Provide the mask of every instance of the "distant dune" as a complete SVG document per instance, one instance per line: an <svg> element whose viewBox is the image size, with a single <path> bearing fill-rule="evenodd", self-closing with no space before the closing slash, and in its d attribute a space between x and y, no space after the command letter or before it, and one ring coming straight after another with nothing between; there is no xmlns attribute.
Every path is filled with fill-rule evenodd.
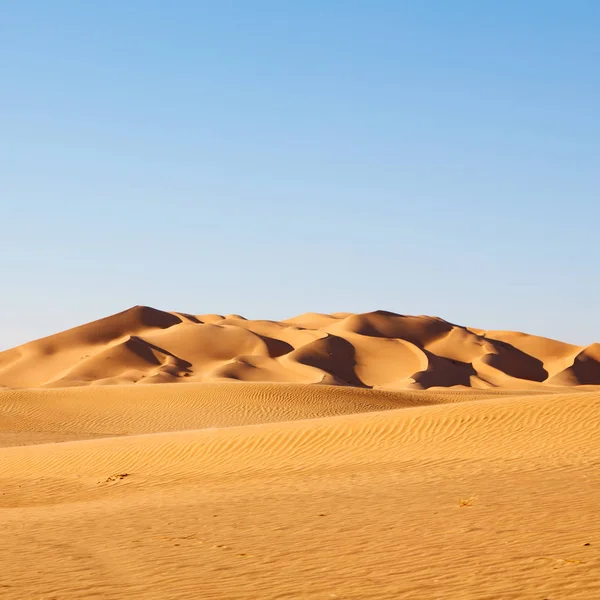
<svg viewBox="0 0 600 600"><path fill-rule="evenodd" d="M137 306L123 312L0 353L0 388L40 388L188 382L221 382L230 381L323 384L392 390L450 387L487 389L542 390L560 386L600 385L600 344L581 347L541 337L508 331L488 331L455 325L436 317L406 316L384 311L361 314L339 313L329 315L309 313L283 321L247 320L238 315L191 315Z"/></svg>

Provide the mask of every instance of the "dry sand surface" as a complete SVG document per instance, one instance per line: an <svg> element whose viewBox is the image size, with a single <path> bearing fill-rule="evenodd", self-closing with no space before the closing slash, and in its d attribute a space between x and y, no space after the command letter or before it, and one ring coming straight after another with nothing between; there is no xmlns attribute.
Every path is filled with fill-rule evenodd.
<svg viewBox="0 0 600 600"><path fill-rule="evenodd" d="M237 316L195 316L137 308L0 354L0 453L0 598L5 599L383 599L600 599L600 345L581 347L519 333L467 329L431 317L406 317L390 313L307 315L283 322L249 321Z"/></svg>

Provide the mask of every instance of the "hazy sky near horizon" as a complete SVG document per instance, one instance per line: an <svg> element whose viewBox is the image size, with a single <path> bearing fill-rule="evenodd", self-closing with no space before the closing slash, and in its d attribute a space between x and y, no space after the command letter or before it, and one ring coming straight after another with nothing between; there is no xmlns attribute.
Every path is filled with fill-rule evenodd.
<svg viewBox="0 0 600 600"><path fill-rule="evenodd" d="M583 344L600 341L600 2L591 1L316 1L55 1L5 0L0 2L0 200L2 211L0 246L0 350L137 305L197 313L240 313L249 318L285 318L304 312L388 310L406 314L431 314L471 327L516 329Z"/></svg>

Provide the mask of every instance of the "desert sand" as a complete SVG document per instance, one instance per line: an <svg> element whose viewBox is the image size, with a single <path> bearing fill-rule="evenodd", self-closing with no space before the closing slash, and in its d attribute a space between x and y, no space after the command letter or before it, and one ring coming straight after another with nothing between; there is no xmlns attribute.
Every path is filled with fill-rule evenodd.
<svg viewBox="0 0 600 600"><path fill-rule="evenodd" d="M600 385L600 343L582 347L517 332L487 331L455 325L436 317L400 315L385 311L362 314L339 313L331 315L309 313L284 321L250 321L238 315L193 315L160 311L149 307L137 306L121 313L0 353L0 387L16 388L112 385L139 383L243 381L325 384L395 390L452 387L523 389L545 389L549 386Z"/></svg>
<svg viewBox="0 0 600 600"><path fill-rule="evenodd" d="M461 327L433 317L409 317L381 311L365 314L307 314L285 321L250 321L236 315L192 315L137 308L0 353L0 598L5 599L344 599L600 599L600 344L582 347L521 333Z"/></svg>

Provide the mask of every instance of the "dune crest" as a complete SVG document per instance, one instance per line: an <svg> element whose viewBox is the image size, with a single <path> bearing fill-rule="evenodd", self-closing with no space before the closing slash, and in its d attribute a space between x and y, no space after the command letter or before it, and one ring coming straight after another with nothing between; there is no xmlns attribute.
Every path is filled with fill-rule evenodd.
<svg viewBox="0 0 600 600"><path fill-rule="evenodd" d="M381 310L362 314L336 313L331 315L308 313L283 321L249 320L239 315L193 315L138 306L125 311L0 353L0 388L60 387L190 381L201 382L237 381L310 383L390 389L426 389L434 387L459 387L522 389L541 389L550 386L600 385L600 344L581 347L542 337L507 331L489 331L459 326L436 317L403 315Z"/></svg>

